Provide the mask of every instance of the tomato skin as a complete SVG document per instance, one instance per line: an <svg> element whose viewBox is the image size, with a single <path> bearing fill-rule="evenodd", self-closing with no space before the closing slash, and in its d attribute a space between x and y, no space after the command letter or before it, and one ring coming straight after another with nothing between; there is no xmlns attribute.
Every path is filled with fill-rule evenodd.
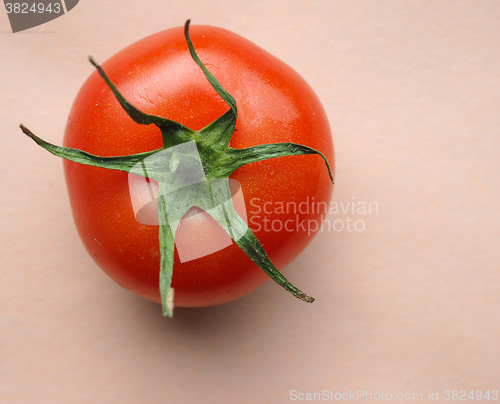
<svg viewBox="0 0 500 404"><path fill-rule="evenodd" d="M224 29L193 25L189 32L198 56L221 84L236 100L238 108L237 130L231 141L231 147L242 148L265 143L292 142L309 146L323 153L334 168L334 152L328 121L323 107L311 88L296 72L273 56L247 40ZM86 249L101 268L120 285L147 299L160 302L159 281L160 258L157 226L142 224L136 220L132 207L127 173L64 161L65 175L75 223ZM320 157L306 155L271 159L243 166L230 176L241 184L245 200L249 226L261 243L272 261L280 270L302 251L318 230L332 191L332 185L323 161ZM190 57L182 28L173 28L148 37L127 47L101 65L127 100L143 112L171 119L195 130L203 128L225 112L229 108L212 88L200 69ZM162 148L162 139L158 127L135 124L122 108L100 76L95 71L83 85L72 107L65 132L64 145L102 156L125 155ZM172 284L175 291L175 305L183 307L208 306L230 301L249 293L267 280L268 276L249 259L235 243L202 258L181 262L176 251ZM175 235L202 243L215 235L221 228L206 214L182 226ZM283 211L284 202L288 203L288 212Z"/></svg>

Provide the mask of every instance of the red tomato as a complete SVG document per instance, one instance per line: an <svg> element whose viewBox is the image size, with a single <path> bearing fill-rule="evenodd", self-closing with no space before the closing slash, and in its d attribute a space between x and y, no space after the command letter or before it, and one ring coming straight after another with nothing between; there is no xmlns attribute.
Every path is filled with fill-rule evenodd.
<svg viewBox="0 0 500 404"><path fill-rule="evenodd" d="M240 36L220 28L194 25L190 30L191 39L198 55L205 65L237 102L238 116L230 147L242 148L265 143L292 142L309 146L323 153L333 166L333 145L325 111L310 86L291 68L264 50ZM83 165L64 160L64 168L76 227L87 250L100 267L120 285L145 298L160 302L159 281L160 256L157 225L141 224L136 218L133 211L127 173ZM230 177L240 183L244 198L248 224L276 266L280 270L302 251L320 227L332 190L332 185L323 160L317 154L275 158L246 165L236 170ZM127 47L102 64L103 69L128 101L143 112L164 117L196 130L203 128L227 111L228 106L218 95L189 54L183 30L180 26L150 36ZM153 125L139 125L128 116L98 73L94 72L83 85L72 107L65 133L64 145L101 156L127 155L162 148L162 140L159 129ZM230 246L199 258L181 262L176 251L173 272L172 285L175 290L175 305L186 307L214 305L230 301L249 293L267 280L268 276L233 242ZM183 222L176 235L176 240L187 240L202 248L221 232L219 226L209 215L201 214Z"/></svg>

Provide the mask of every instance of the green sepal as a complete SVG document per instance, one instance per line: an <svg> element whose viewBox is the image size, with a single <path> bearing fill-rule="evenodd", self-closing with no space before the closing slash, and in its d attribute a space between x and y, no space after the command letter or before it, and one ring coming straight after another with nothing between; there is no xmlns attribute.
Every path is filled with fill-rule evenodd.
<svg viewBox="0 0 500 404"><path fill-rule="evenodd" d="M100 65L96 63L94 59L89 55L89 60L112 91L115 97L132 120L137 123L143 125L147 125L154 124L161 130L164 147L177 144L191 139L193 135L194 131L177 122L161 117L144 113L138 109L129 102L124 97L109 78Z"/></svg>
<svg viewBox="0 0 500 404"><path fill-rule="evenodd" d="M77 149L58 146L45 141L37 136L21 123L20 127L22 131L40 146L54 155L73 162L103 168L128 172L139 175L145 176L143 171L132 169L139 163L150 156L154 155L160 150L157 150L131 155L111 157L103 157L94 155ZM160 173L155 173L152 169L146 174L150 178L157 179Z"/></svg>
<svg viewBox="0 0 500 404"><path fill-rule="evenodd" d="M168 219L166 204L163 187L164 184L160 183L158 202L159 233L160 263L160 268L159 285L161 297L163 315L170 318L173 316L174 302L174 290L171 286L173 273L174 255L174 249L175 233L172 232Z"/></svg>
<svg viewBox="0 0 500 404"><path fill-rule="evenodd" d="M189 51L192 58L201 69L212 87L223 100L227 103L230 108L230 110L200 131L200 140L202 143L209 133L213 140L211 146L216 148L217 151L221 151L228 147L235 128L237 113L237 105L233 96L226 91L215 77L206 67L197 55L189 35L189 30L190 20L187 20L185 24L184 32Z"/></svg>
<svg viewBox="0 0 500 404"><path fill-rule="evenodd" d="M334 183L332 171L327 159L321 152L310 147L294 143L287 142L283 143L263 144L241 149L230 148L226 149L221 159L225 159L226 163L220 166L216 176L224 177L228 176L237 169L247 164L279 157L303 155L310 155L315 154L320 156L325 163L331 182Z"/></svg>
<svg viewBox="0 0 500 404"><path fill-rule="evenodd" d="M228 178L219 178L211 181L211 191L216 209L214 208L207 211L224 229L235 242L255 264L261 268L272 280L299 299L309 303L313 302L314 298L306 294L289 282L270 260L264 248L245 222L236 211L232 202L232 195Z"/></svg>
<svg viewBox="0 0 500 404"><path fill-rule="evenodd" d="M202 70L205 76L213 88L218 94L229 106L235 115L237 115L237 106L234 97L230 94L223 88L219 82L213 75L206 67L197 55L189 35L189 30L190 20L187 20L185 24L184 31L186 41L192 58L195 62Z"/></svg>
<svg viewBox="0 0 500 404"><path fill-rule="evenodd" d="M236 117L231 109L226 112L226 113L204 128L199 131L197 135L197 142L199 147L207 150L216 157L218 158L219 154L226 150L235 131ZM211 165L207 161L207 165Z"/></svg>

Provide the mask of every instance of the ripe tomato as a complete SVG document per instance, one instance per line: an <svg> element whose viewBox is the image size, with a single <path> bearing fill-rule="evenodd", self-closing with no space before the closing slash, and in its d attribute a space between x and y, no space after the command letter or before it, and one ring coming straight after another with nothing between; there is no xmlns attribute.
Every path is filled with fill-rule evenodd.
<svg viewBox="0 0 500 404"><path fill-rule="evenodd" d="M235 98L238 109L236 129L229 145L238 149L266 143L291 142L306 145L319 151L333 164L333 146L326 114L313 90L293 69L251 42L224 29L206 26L192 26L190 33L193 44L199 57L224 88ZM157 225L140 223L136 218L132 204L128 173L80 164L65 160L64 169L75 223L86 249L101 268L120 285L147 299L160 302L159 281L160 256ZM235 208L246 214L248 225L278 269L282 268L301 252L319 229L332 191L332 184L323 160L318 155L281 157L252 163L237 169L231 176L241 187L245 205ZM200 130L226 112L228 107L190 56L182 27L167 30L145 38L122 50L103 63L102 68L124 97L142 112L170 119L194 130ZM98 156L128 155L162 148L162 136L157 126L136 124L121 106L98 72L94 72L83 85L72 107L65 132L64 146L79 149ZM186 307L214 305L230 301L249 293L267 280L268 276L234 243L213 253L181 262L176 249L172 285L175 290L175 305ZM180 239L192 247L203 248L219 236L220 226L207 214L197 214L193 207L175 235L176 245Z"/></svg>

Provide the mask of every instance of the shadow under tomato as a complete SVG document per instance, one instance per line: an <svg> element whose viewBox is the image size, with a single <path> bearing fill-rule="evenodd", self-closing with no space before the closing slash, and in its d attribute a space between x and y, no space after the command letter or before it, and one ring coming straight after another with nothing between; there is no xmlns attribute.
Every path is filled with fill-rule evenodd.
<svg viewBox="0 0 500 404"><path fill-rule="evenodd" d="M173 334L180 334L202 339L209 336L219 335L222 339L231 338L232 334L235 338L250 327L259 327L258 312L265 309L261 302L266 298L262 296L264 292L257 290L248 295L234 301L214 306L195 308L176 307L174 311L174 315L171 319L163 317L160 304L132 295L129 300L130 304L135 306L134 312L140 319L135 319L147 328L151 327L154 332Z"/></svg>

